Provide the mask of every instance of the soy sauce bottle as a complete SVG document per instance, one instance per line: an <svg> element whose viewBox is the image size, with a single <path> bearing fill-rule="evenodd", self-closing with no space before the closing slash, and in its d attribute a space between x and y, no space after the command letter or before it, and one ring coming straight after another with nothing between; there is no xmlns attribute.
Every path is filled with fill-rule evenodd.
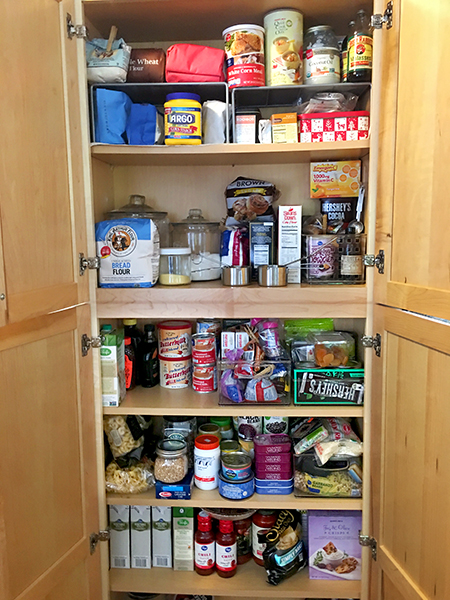
<svg viewBox="0 0 450 600"><path fill-rule="evenodd" d="M372 75L372 55L373 41L372 30L369 18L367 14L364 10L360 10L357 14L353 30L348 39L348 63L347 82L370 82Z"/></svg>
<svg viewBox="0 0 450 600"><path fill-rule="evenodd" d="M153 387L159 383L159 371L158 348L155 332L155 326L152 324L146 324L144 327L144 340L140 347L139 380L142 387L148 388Z"/></svg>

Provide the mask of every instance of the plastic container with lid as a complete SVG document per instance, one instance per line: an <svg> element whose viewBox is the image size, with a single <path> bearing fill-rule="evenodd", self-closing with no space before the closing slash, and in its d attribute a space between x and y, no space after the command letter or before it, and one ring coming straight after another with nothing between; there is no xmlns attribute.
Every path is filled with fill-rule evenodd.
<svg viewBox="0 0 450 600"><path fill-rule="evenodd" d="M117 209L110 211L106 216L107 219L138 218L152 219L154 222L158 230L160 238L160 247L168 247L170 242L169 231L169 224L168 213L163 211L158 211L149 205L145 203L146 197L143 195L134 194L129 196L129 203Z"/></svg>
<svg viewBox="0 0 450 600"><path fill-rule="evenodd" d="M216 436L220 439L221 439L220 428L217 424L210 422L211 423L206 423L198 427L198 434L201 435L211 435Z"/></svg>
<svg viewBox="0 0 450 600"><path fill-rule="evenodd" d="M188 215L184 220L172 224L172 228L173 244L175 248L180 247L190 247L191 253L191 280L196 281L214 280L220 278L221 274L220 243L220 235L219 222L206 220L200 208L191 208Z"/></svg>
<svg viewBox="0 0 450 600"><path fill-rule="evenodd" d="M181 92L177 93L168 94L164 105L165 145L198 145L202 143L202 106L200 102L201 99L199 95L194 93Z"/></svg>
<svg viewBox="0 0 450 600"><path fill-rule="evenodd" d="M195 438L194 459L194 480L197 487L203 490L211 490L217 488L220 468L220 441L218 437L213 435L202 435Z"/></svg>
<svg viewBox="0 0 450 600"><path fill-rule="evenodd" d="M259 510L252 516L252 549L254 561L260 566L264 566L263 554L266 544L258 542L258 534L266 533L269 529L275 525L277 517L276 511L271 510Z"/></svg>
<svg viewBox="0 0 450 600"><path fill-rule="evenodd" d="M165 483L175 483L181 481L186 475L188 470L187 445L185 441L174 439L163 439L157 445L154 471L156 479Z"/></svg>
<svg viewBox="0 0 450 600"><path fill-rule="evenodd" d="M197 421L196 417L182 416L163 416L163 434L164 438L168 438L174 440L178 440L185 441L187 445L188 457L188 466L193 467L193 450L195 437L195 433L197 428Z"/></svg>
<svg viewBox="0 0 450 600"><path fill-rule="evenodd" d="M191 283L191 252L190 248L182 248L165 248L160 250L160 269L159 282L163 285L185 285Z"/></svg>
<svg viewBox="0 0 450 600"><path fill-rule="evenodd" d="M331 84L340 82L340 51L338 42L335 34L332 28L326 25L322 25L309 28L306 33L304 44L304 64L305 84L312 85Z"/></svg>
<svg viewBox="0 0 450 600"><path fill-rule="evenodd" d="M227 440L232 440L234 435L232 424L231 417L211 417L210 422L215 424L219 426L220 430L221 438Z"/></svg>

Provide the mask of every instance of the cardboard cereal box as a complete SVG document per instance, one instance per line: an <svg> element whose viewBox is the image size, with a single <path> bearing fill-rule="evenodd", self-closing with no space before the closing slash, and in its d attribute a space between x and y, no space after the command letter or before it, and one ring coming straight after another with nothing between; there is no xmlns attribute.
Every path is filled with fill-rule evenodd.
<svg viewBox="0 0 450 600"><path fill-rule="evenodd" d="M361 171L361 161L356 160L354 161L330 161L314 163L310 163L310 176L311 198L348 197L358 197L360 185Z"/></svg>

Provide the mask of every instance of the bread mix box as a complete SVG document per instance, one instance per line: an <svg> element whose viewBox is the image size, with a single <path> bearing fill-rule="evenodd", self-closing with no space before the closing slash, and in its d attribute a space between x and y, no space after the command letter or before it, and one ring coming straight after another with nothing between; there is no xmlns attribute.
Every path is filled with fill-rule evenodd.
<svg viewBox="0 0 450 600"><path fill-rule="evenodd" d="M311 198L335 198L358 197L359 193L361 178L361 160L355 160L353 161L327 161L310 163L310 190Z"/></svg>
<svg viewBox="0 0 450 600"><path fill-rule="evenodd" d="M319 511L313 510L308 512L309 574L309 579L344 580L361 580L361 552L362 548L359 543L359 532L362 527L362 517L360 511Z"/></svg>

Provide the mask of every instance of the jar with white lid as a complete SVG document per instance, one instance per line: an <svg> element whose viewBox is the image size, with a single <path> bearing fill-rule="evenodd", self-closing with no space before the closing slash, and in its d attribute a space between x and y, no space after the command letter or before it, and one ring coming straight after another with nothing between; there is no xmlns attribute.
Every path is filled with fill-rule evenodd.
<svg viewBox="0 0 450 600"><path fill-rule="evenodd" d="M218 437L213 435L200 435L195 439L194 456L194 478L195 484L199 489L206 490L211 490L218 487L218 482L220 466L220 441Z"/></svg>
<svg viewBox="0 0 450 600"><path fill-rule="evenodd" d="M191 283L191 248L162 248L160 251L160 269L159 282L163 285L183 285Z"/></svg>
<svg viewBox="0 0 450 600"><path fill-rule="evenodd" d="M340 82L340 50L337 38L332 28L326 25L310 27L306 33L304 44L304 69L305 83L308 85L332 84Z"/></svg>

